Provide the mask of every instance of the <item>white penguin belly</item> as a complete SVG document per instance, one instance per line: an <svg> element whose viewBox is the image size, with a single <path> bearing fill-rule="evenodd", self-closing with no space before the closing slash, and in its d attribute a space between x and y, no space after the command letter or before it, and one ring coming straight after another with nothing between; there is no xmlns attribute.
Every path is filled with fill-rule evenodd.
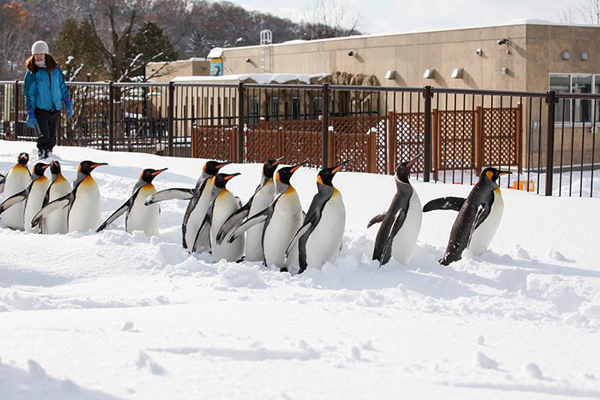
<svg viewBox="0 0 600 400"><path fill-rule="evenodd" d="M346 216L345 207L340 193L336 191L330 200L325 204L320 221L309 237L306 244L306 258L307 266L320 269L325 262L335 262L340 250L343 238L345 228Z"/></svg>
<svg viewBox="0 0 600 400"><path fill-rule="evenodd" d="M159 216L159 204L157 203L147 206L144 205L146 198L157 192L153 185L146 185L140 189L140 190L134 201L134 203L127 216L126 230L130 233L134 231L143 231L148 236L159 236L158 226Z"/></svg>
<svg viewBox="0 0 600 400"><path fill-rule="evenodd" d="M187 247L190 252L194 249L194 244L200 228L208 210L210 203L210 194L214 185L212 179L209 179L206 183L203 193L191 213L187 221L185 237ZM209 251L208 234L199 240L200 245L195 251Z"/></svg>
<svg viewBox="0 0 600 400"><path fill-rule="evenodd" d="M247 231L246 246L246 261L263 261L264 255L262 243L262 238L264 223L259 224L254 226ZM254 197L248 216L248 219L269 206L273 200L275 192L275 186L270 180Z"/></svg>
<svg viewBox="0 0 600 400"><path fill-rule="evenodd" d="M413 250L421 228L422 218L422 209L420 199L415 190L410 198L408 212L403 225L393 240L392 245L392 256L398 261L403 264L408 263Z"/></svg>
<svg viewBox="0 0 600 400"><path fill-rule="evenodd" d="M88 176L80 184L77 189L74 202L69 213L69 232L84 232L90 230L96 230L99 226L101 203L100 191L96 183L92 177Z"/></svg>
<svg viewBox="0 0 600 400"><path fill-rule="evenodd" d="M47 216L41 223L42 229L42 233L47 234L66 234L68 231L68 208L67 207L56 211ZM66 179L60 177L54 182L50 188L49 199L50 202L64 196L72 191L72 187Z"/></svg>
<svg viewBox="0 0 600 400"><path fill-rule="evenodd" d="M24 215L24 225L25 231L29 232L38 233L40 230L39 225L32 229L31 222L33 218L42 208L46 192L49 186L49 181L46 177L41 177L33 183L31 190L27 199Z"/></svg>
<svg viewBox="0 0 600 400"><path fill-rule="evenodd" d="M297 194L294 190L293 192L284 194L278 201L270 221L265 231L264 239L263 243L265 259L267 267L274 265L279 268L282 268L297 264L297 244L286 261L285 259L285 252L294 235L301 226L303 217L301 204Z"/></svg>
<svg viewBox="0 0 600 400"><path fill-rule="evenodd" d="M504 204L500 190L496 189L494 192L494 200L489 215L473 233L471 239L467 248L475 254L477 255L485 252L488 248L499 226L503 214Z"/></svg>
<svg viewBox="0 0 600 400"><path fill-rule="evenodd" d="M211 233L212 253L214 262L224 259L230 262L234 262L238 260L242 257L244 251L245 239L243 234L232 243L229 243L225 240L218 246L216 239L217 234L225 221L235 212L240 208L238 201L228 190L223 190L216 199L212 217Z"/></svg>
<svg viewBox="0 0 600 400"><path fill-rule="evenodd" d="M11 169L7 177L3 194L3 201L13 195L20 192L28 187L31 182L31 178L28 170L25 166L17 165ZM19 230L24 230L24 218L25 202L22 202L13 206L0 215L0 220L4 227Z"/></svg>

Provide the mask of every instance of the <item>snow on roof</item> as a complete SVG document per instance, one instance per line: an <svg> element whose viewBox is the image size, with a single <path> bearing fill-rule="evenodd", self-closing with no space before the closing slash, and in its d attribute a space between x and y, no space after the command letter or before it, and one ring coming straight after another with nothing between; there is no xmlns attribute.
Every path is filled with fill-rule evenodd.
<svg viewBox="0 0 600 400"><path fill-rule="evenodd" d="M173 78L172 82L202 82L204 83L226 81L238 81L242 82L248 79L252 79L259 84L278 83L286 83L292 81L300 81L309 84L312 78L322 78L331 75L330 73L308 74L297 74L287 73L283 74L261 73L256 74L239 74L216 76L182 76Z"/></svg>
<svg viewBox="0 0 600 400"><path fill-rule="evenodd" d="M273 46L280 46L293 45L318 42L325 42L345 40L353 40L380 37L413 34L439 32L489 28L510 26L529 25L561 26L595 28L600 28L600 25L580 24L574 24L558 23L545 20L531 18L533 19L526 19L512 20L501 24L460 27L441 28L431 29L424 29L409 31L359 35L323 39L311 40L291 40L286 42L273 44ZM226 48L216 48L210 51L218 50L219 52L217 57L221 57L223 52L231 50L257 48L261 45L254 45L252 46L245 46ZM208 58L211 58L210 52Z"/></svg>
<svg viewBox="0 0 600 400"><path fill-rule="evenodd" d="M211 49L209 53L206 58L208 59L215 58L220 58L222 55L224 49L219 47L218 47Z"/></svg>

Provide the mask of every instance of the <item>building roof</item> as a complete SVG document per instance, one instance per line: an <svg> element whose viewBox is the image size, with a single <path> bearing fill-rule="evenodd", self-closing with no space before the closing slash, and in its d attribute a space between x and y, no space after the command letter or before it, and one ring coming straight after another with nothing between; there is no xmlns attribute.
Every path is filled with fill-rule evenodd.
<svg viewBox="0 0 600 400"><path fill-rule="evenodd" d="M286 83L292 81L299 81L308 84L310 83L311 79L325 77L331 75L330 73L310 74L277 73L255 73L253 74L240 74L216 76L180 76L172 79L173 82L199 82L208 83L212 82L216 83L224 81L237 81L242 82L251 79L259 84L280 83Z"/></svg>
<svg viewBox="0 0 600 400"><path fill-rule="evenodd" d="M579 27L592 28L600 29L600 25L578 24L573 24L557 23L545 20L537 19L524 19L509 21L502 24L464 27L460 28L443 28L418 30L399 32L372 34L358 35L312 40L304 40L300 39L279 43L273 44L273 46L285 46L301 44L337 41L346 40L356 40L368 38L425 33L478 29L503 27L510 26L531 25L554 26ZM246 46L223 48L215 48L211 50L207 58L217 58L222 56L223 51L242 49L260 48L260 45L254 45L250 46Z"/></svg>

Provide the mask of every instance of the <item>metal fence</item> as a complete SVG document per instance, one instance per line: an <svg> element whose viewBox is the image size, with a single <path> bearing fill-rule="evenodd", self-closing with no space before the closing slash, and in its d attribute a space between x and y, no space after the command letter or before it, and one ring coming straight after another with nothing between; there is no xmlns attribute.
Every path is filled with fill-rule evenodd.
<svg viewBox="0 0 600 400"><path fill-rule="evenodd" d="M596 123L600 121L600 95L434 88L409 88L323 85L292 85L157 83L77 83L68 84L73 99L74 115L71 120L62 119L58 142L63 145L83 146L114 151L140 152L173 156L224 159L240 162L259 162L284 155L289 163L305 161L311 166L323 167L348 159L347 170L391 174L401 162L420 154L425 154L414 168L414 177L421 180L473 185L484 167L493 166L514 171L501 183L508 187L547 195L568 196L599 196L598 189L594 189L594 174L600 150L596 145ZM35 140L35 132L27 127L22 82L0 82L0 138L12 140Z"/></svg>

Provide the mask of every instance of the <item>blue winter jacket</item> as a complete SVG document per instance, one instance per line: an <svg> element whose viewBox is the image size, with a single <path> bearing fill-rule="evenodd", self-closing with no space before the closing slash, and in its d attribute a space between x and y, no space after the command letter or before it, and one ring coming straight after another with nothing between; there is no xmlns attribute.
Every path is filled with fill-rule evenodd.
<svg viewBox="0 0 600 400"><path fill-rule="evenodd" d="M49 111L61 110L62 106L62 102L71 99L65 81L64 76L60 68L56 67L49 74L45 68L39 68L37 72L33 73L28 70L25 75L25 81L24 86L26 101L26 107L28 110L33 109L41 109Z"/></svg>

